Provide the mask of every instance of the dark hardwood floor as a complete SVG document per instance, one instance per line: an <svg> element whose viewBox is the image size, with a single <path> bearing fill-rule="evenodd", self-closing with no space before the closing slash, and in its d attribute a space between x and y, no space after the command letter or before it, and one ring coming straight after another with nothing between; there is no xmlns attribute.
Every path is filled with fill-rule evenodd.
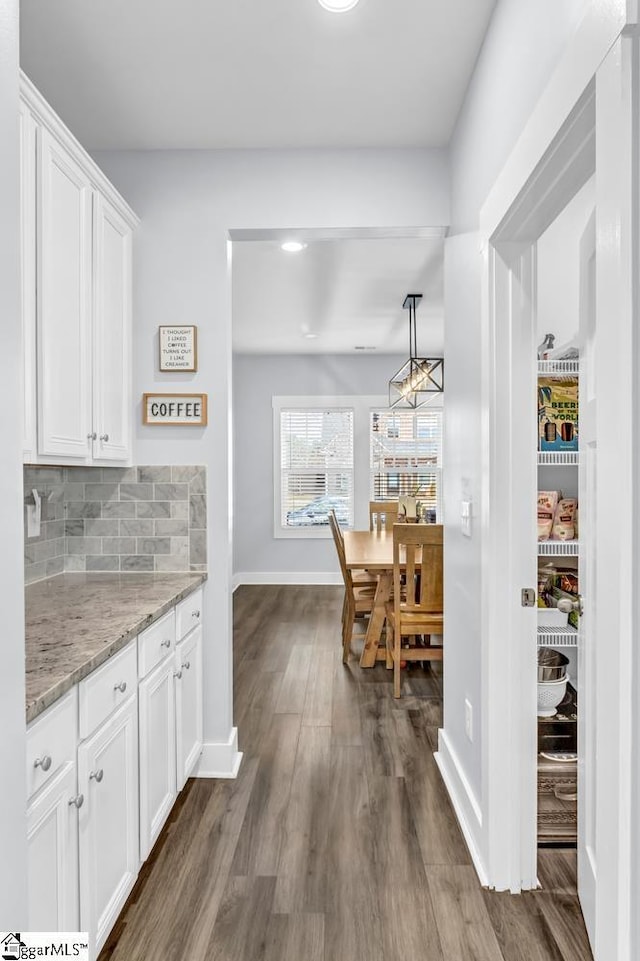
<svg viewBox="0 0 640 961"><path fill-rule="evenodd" d="M242 587L235 594L235 712L244 759L236 781L189 781L101 957L101 961L475 961L588 961L591 956L575 890L575 856L573 852L543 851L540 860L541 891L515 896L484 891L479 884L432 755L441 718L440 666L429 672L412 666L400 702L391 696L391 676L382 665L364 672L354 657L348 666L342 665L339 632L342 592L335 587Z"/></svg>

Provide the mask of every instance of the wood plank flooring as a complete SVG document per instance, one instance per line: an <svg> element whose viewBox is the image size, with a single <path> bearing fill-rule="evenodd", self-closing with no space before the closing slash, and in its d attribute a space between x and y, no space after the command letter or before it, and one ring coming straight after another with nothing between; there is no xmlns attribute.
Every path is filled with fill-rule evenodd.
<svg viewBox="0 0 640 961"><path fill-rule="evenodd" d="M191 780L183 792L99 961L352 961L589 961L591 956L575 891L575 853L544 850L539 863L543 890L516 896L487 892L480 887L433 757L442 710L440 664L427 672L412 666L400 702L391 697L391 676L382 664L364 672L354 656L347 667L341 663L340 632L341 590L329 587L251 586L236 591L234 620L235 712L244 759L236 781Z"/></svg>

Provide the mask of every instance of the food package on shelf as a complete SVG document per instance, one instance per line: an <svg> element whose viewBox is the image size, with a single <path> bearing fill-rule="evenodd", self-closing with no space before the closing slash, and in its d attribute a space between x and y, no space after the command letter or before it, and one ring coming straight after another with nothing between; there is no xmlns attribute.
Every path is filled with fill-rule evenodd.
<svg viewBox="0 0 640 961"><path fill-rule="evenodd" d="M578 378L569 376L562 377L538 377L538 405L539 449L543 451L578 451Z"/></svg>
<svg viewBox="0 0 640 961"><path fill-rule="evenodd" d="M538 525L538 541L545 541L549 539L552 533L553 523L556 509L562 493L558 491L540 491L538 494L537 519Z"/></svg>
<svg viewBox="0 0 640 961"><path fill-rule="evenodd" d="M574 498L562 498L559 501L555 511L551 537L554 540L566 541L575 539L575 519L577 508L577 500Z"/></svg>

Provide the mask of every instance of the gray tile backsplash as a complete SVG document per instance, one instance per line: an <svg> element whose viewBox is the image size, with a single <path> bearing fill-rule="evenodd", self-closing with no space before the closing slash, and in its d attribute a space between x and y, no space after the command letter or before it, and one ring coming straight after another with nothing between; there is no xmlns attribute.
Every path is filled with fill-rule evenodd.
<svg viewBox="0 0 640 961"><path fill-rule="evenodd" d="M24 468L25 536L25 581L29 583L66 571L149 571L206 570L206 468L202 466L144 466L128 468L44 467L29 466ZM31 490L36 488L42 499L41 534L36 538L26 538L26 507L32 500Z"/></svg>

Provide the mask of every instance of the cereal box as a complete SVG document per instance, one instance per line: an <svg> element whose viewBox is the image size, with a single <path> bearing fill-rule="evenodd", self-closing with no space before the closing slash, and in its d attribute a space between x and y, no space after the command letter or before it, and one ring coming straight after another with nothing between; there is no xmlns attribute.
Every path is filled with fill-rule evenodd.
<svg viewBox="0 0 640 961"><path fill-rule="evenodd" d="M578 382L577 378L567 376L562 378L538 377L538 411L539 451L578 451Z"/></svg>

